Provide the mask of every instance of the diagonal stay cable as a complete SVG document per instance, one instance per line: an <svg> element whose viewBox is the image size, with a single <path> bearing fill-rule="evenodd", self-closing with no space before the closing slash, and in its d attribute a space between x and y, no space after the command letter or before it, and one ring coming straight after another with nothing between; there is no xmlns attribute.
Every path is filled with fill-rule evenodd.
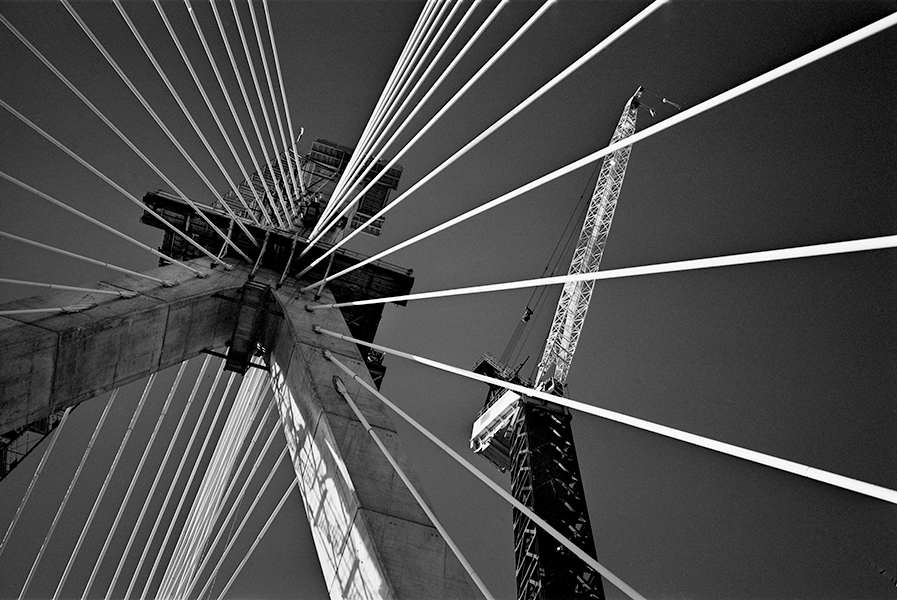
<svg viewBox="0 0 897 600"><path fill-rule="evenodd" d="M435 57L431 59L430 55L437 47L438 41L442 36L461 4L456 2L446 18L442 14L449 8L449 4L445 3L432 24L425 33L424 38L415 50L412 60L413 68L406 72L399 81L399 88L394 94L392 104L381 116L373 131L374 138L368 151L358 157L358 170L339 195L333 194L334 211L347 201L354 188L363 184L365 178L378 163L392 141L408 124L413 115L402 117L405 110L436 65L436 63L448 48L451 39L440 45ZM398 131L394 132L387 143L382 142L398 121ZM423 73L418 75L423 67ZM355 159L357 153L351 158Z"/></svg>
<svg viewBox="0 0 897 600"><path fill-rule="evenodd" d="M97 288L89 288L59 284L40 282L27 281L0 277L0 283L12 284L50 289L55 289L85 292L93 294L112 295L122 298L132 298L138 295L136 292L128 291L99 289Z"/></svg>
<svg viewBox="0 0 897 600"><path fill-rule="evenodd" d="M0 231L0 237L14 240L66 256L101 266L136 277L141 277L156 282L165 286L171 286L175 283L165 281L161 279L124 268L120 267L101 261L61 249L5 232Z"/></svg>
<svg viewBox="0 0 897 600"><path fill-rule="evenodd" d="M162 409L132 477L106 538L89 577L81 598L85 600L89 594L97 574L116 531L147 458L152 448L159 430L177 391L187 366L187 361L183 361L170 388Z"/></svg>
<svg viewBox="0 0 897 600"><path fill-rule="evenodd" d="M535 23L553 4L554 0L547 0L544 4L515 32L439 110L409 142L387 164L346 206L342 215L356 205L363 196L404 154L411 147L471 88ZM387 206L393 206L399 203L465 152L474 142L470 143L445 161L433 171L400 195ZM446 70L446 74L451 71L491 23L506 4L499 3ZM355 235L354 230L339 243L340 247ZM381 210L376 213L377 219L387 211ZM368 224L376 219L369 218ZM306 249L312 248L313 241ZM436 85L443 81L439 80Z"/></svg>
<svg viewBox="0 0 897 600"><path fill-rule="evenodd" d="M156 379L158 373L153 373L148 377L142 394L105 478L99 492L96 497L73 550L66 565L53 596L53 600L58 600L73 565L77 557L99 507L104 497L109 484L113 477L121 457Z"/></svg>
<svg viewBox="0 0 897 600"><path fill-rule="evenodd" d="M597 151L552 172L412 238L390 248L311 285L303 289L311 289L379 259L506 202L538 187L594 162L603 157L658 133L774 80L812 63L896 24L897 24L897 13L894 13L809 53L735 87L646 129ZM398 199L388 206L395 206Z"/></svg>
<svg viewBox="0 0 897 600"><path fill-rule="evenodd" d="M133 195L74 152L0 98L0 105L5 109L56 146L115 189L133 203L154 217L167 228L187 241L216 263L222 264L229 269L233 267L220 260L183 232L178 229L156 212L151 210ZM200 277L205 277L203 273L179 261L170 259L176 264L193 272ZM194 206L197 211L200 210Z"/></svg>
<svg viewBox="0 0 897 600"><path fill-rule="evenodd" d="M414 103L413 109L401 122L396 130L373 159L369 163L358 180L362 181L385 152L412 121L427 101L436 91L440 85L444 81L472 44L468 43L462 49L454 60L447 66L421 99ZM441 46L435 57L430 61L425 71L420 77L397 111L398 114L402 114L435 67L460 33L479 4L481 0L474 0L452 32ZM436 35L436 39L440 39L454 17L456 11L461 7L461 3L456 3L451 12ZM387 171L397 160L395 157L386 168ZM380 175L375 173L374 178L379 181ZM366 186L362 189L365 193L370 188Z"/></svg>
<svg viewBox="0 0 897 600"><path fill-rule="evenodd" d="M268 0L263 0L263 5L272 48L277 75L280 83L280 90L290 136L290 139L294 145L297 139L295 135L288 104L284 81L271 20L269 8L268 4ZM305 196L306 190L300 173L298 180L301 194ZM292 165L290 168L292 174ZM302 135L300 130L300 136Z"/></svg>
<svg viewBox="0 0 897 600"><path fill-rule="evenodd" d="M252 2L247 2L251 17L256 40L258 44L262 64L264 68L265 77L273 106L281 142L286 152L290 146L287 141L280 112L277 96L275 93L267 57L267 55L261 35L257 17ZM300 195L299 190L291 164L287 160L287 171L289 175L289 180L292 185L292 196L297 199Z"/></svg>
<svg viewBox="0 0 897 600"><path fill-rule="evenodd" d="M286 185L284 171L279 151L277 152L278 145L274 137L273 130L267 108L266 104L264 101L255 67L246 36L235 0L231 0L231 5L234 16L254 86L262 111L263 116L268 132L270 141L274 150L275 158L280 173L280 177L285 189ZM290 210L295 210L292 200L294 200L287 195ZM284 203L285 216L291 215ZM277 189L280 190L281 186L276 184ZM273 166L271 161L269 165Z"/></svg>
<svg viewBox="0 0 897 600"><path fill-rule="evenodd" d="M374 118L379 114L394 86L399 73L407 61L410 50L434 5L434 0L428 0L424 5L421 13L416 21L411 33L402 50L386 82L381 91L373 110L364 127L358 141L355 145L354 155L363 155L368 147L368 142ZM342 176L336 183L331 197L338 197L345 182ZM321 219L327 219L333 207L327 205L313 231L314 232L320 227ZM348 164L344 167L343 175L348 176L354 163L357 159L350 158Z"/></svg>
<svg viewBox="0 0 897 600"><path fill-rule="evenodd" d="M13 518L8 527L0 544L0 556L1 556L19 519L41 473L69 416L73 407L67 407L60 421L52 433L52 437L32 477Z"/></svg>
<svg viewBox="0 0 897 600"><path fill-rule="evenodd" d="M202 97L207 108L212 116L221 135L225 141L245 181L249 181L250 177L239 156L229 135L224 127L217 110L212 103L197 73L168 17L158 0L153 1L171 37L192 77L194 82ZM254 187L250 186L253 195L268 225L274 225L258 194ZM252 211L239 191L235 189L236 196L253 220L258 223Z"/></svg>
<svg viewBox="0 0 897 600"><path fill-rule="evenodd" d="M257 455L239 492L218 529L218 533L209 546L209 550L197 570L184 595L186 597L191 597L193 590L199 581L202 573L213 556L212 551L218 544L225 531L225 527L229 524L234 525L231 521L245 495L249 488L249 484L253 476L257 473L260 466L278 432L276 420L262 448ZM255 444L274 407L273 397L265 413L264 417L260 423L239 467L236 473L241 473L249 456L249 451ZM225 494L225 498L229 496L239 478L235 477ZM231 535L229 541L235 536Z"/></svg>
<svg viewBox="0 0 897 600"><path fill-rule="evenodd" d="M276 196L283 211L282 219L288 220L289 214L281 188L273 176L273 165L261 132L260 127L244 84L243 79L218 9L216 3L212 2L210 6L214 14L220 35L223 41L232 67L259 144L267 167L272 179ZM282 216L277 213L275 198L269 191L270 201L279 220ZM263 172L259 170L259 177L267 183ZM242 32L242 24L237 20L238 27ZM274 149L276 154L276 146Z"/></svg>
<svg viewBox="0 0 897 600"><path fill-rule="evenodd" d="M631 598L639 600L645 600L642 596L618 577L572 542L529 508L520 502L500 486L485 475L461 456L383 395L336 358L331 352L325 350L325 357L375 396L405 420L452 457L464 467L498 494L515 508L527 516L566 548Z"/></svg>
<svg viewBox="0 0 897 600"><path fill-rule="evenodd" d="M390 125L394 119L388 120L388 116L396 106L400 95L404 92L408 77L419 68L421 63L418 59L420 51L425 47L429 47L427 40L434 30L433 26L441 13L434 13L437 2L428 2L403 51L402 56L395 66L381 96L382 103L377 105L365 128L362 140L350 159L345 172L341 177L323 214L313 232L328 229L330 224L346 213L341 211L339 216L332 215L343 206L345 198L358 183L360 174L366 164L375 164L371 160L372 151L379 144L381 137L380 131L381 126ZM442 10L449 6L444 2Z"/></svg>
<svg viewBox="0 0 897 600"><path fill-rule="evenodd" d="M113 2L141 47L177 104L220 171L224 176L232 191L242 200L236 185L229 175L185 104L132 21L125 11L120 0L113 0ZM211 192L214 198L219 199L219 192L176 140L173 135L169 138L179 149ZM248 238L258 248L259 243L243 221L239 219L226 202L220 203L229 215L237 224ZM259 224L250 210L249 215L255 224Z"/></svg>
<svg viewBox="0 0 897 600"><path fill-rule="evenodd" d="M360 199L405 153L411 147L504 55L535 23L553 4L554 0L547 0L493 55L449 100L405 146L346 206L342 214L349 211ZM444 162L382 209L376 213L375 218L370 218L361 230L387 212L386 207L394 207L456 160L488 134L484 132ZM480 36L505 5L501 2L493 11L447 69L449 72L457 62ZM357 229L336 245L342 246L356 234ZM320 257L308 267L312 268L324 257ZM331 254L332 248L323 254ZM305 249L310 249L314 241Z"/></svg>
<svg viewBox="0 0 897 600"><path fill-rule="evenodd" d="M184 590L194 573L203 549L209 541L210 531L217 519L224 496L228 477L232 471L237 454L242 445L259 408L257 392L262 380L257 371L253 371L243 379L227 420L224 430L216 443L213 455L206 470L200 490L204 493L197 494L190 519L192 523L191 531L188 537L184 538L183 551L180 563L175 565L170 585L160 595L166 597L186 597ZM236 374L231 375L232 382Z"/></svg>
<svg viewBox="0 0 897 600"><path fill-rule="evenodd" d="M35 572L42 558L51 537L54 532L63 511L79 478L84 465L92 449L101 428L104 423L109 411L119 392L119 388L116 388L111 394L93 432L61 503L57 511L30 570L19 596L19 600L23 599L31 582Z"/></svg>
<svg viewBox="0 0 897 600"><path fill-rule="evenodd" d="M489 591L474 570L431 509L392 455L385 446L378 435L357 406L340 378L334 375L333 381L338 392L347 402L364 429L368 432L378 448L393 468L447 544L485 598L489 600L494 600L494 596Z"/></svg>
<svg viewBox="0 0 897 600"><path fill-rule="evenodd" d="M0 170L0 177L9 181L47 201L103 229L164 260L178 264L176 260L155 249L100 221L74 208L4 172Z"/></svg>
<svg viewBox="0 0 897 600"><path fill-rule="evenodd" d="M189 156L184 148L135 86L82 19L73 8L68 0L60 0L85 33L154 120L187 161L217 199L218 193L195 162ZM221 237L249 262L252 262L242 251L233 244L229 239L210 219L182 194L183 198L188 201L201 218ZM242 221L237 221L254 245L259 246L255 239L248 231ZM233 219L238 220L226 204L227 211Z"/></svg>
<svg viewBox="0 0 897 600"><path fill-rule="evenodd" d="M236 430L236 420L243 415L239 394L227 411L223 428L212 447L208 462L204 468L197 492L193 498L183 527L177 540L174 553L167 566L161 584L155 595L162 598L179 596L174 589L181 575L187 571L186 564L195 548L202 529L202 517L215 494L217 481L226 458L222 448L232 444ZM227 400L237 374L231 371L221 399L222 404ZM205 449L205 444L198 455L196 466L201 463Z"/></svg>
<svg viewBox="0 0 897 600"><path fill-rule="evenodd" d="M307 310L316 310L424 299L428 299L529 288L573 282L606 280L630 277L769 262L893 248L897 247L897 235L879 237L738 254L613 269L589 273L571 274L526 280L409 294L398 296L370 299L339 303L330 303L305 306Z"/></svg>
<svg viewBox="0 0 897 600"><path fill-rule="evenodd" d="M200 211L188 197L128 138L67 78L0 13L0 19L35 56L52 72L125 143L164 181L184 200L195 210ZM156 215L157 219L162 221L166 226L201 251L205 250L191 238ZM227 269L232 268L228 264L216 259L216 262L223 264ZM155 214L153 210L149 213Z"/></svg>
<svg viewBox="0 0 897 600"><path fill-rule="evenodd" d="M157 524L164 517L165 509L176 486L178 479L190 453L197 435L202 429L202 422L208 409L211 404L225 367L225 361L221 360L197 421L190 438L171 483L162 507L157 517ZM140 596L141 600L145 598L166 547L179 513L192 481L192 474L190 480L185 486L178 501L178 505L172 517ZM219 402L212 422L206 431L205 440L209 437L220 412L224 402ZM133 576L125 597L132 598L131 592L139 572L139 566ZM155 537L156 528L155 525L145 550L149 549L151 540ZM198 457L193 464L193 473L198 466L199 460ZM197 389L201 381L197 380L196 387Z"/></svg>
<svg viewBox="0 0 897 600"><path fill-rule="evenodd" d="M110 599L136 536L154 493L183 426L205 374L211 359L211 355L206 355L189 396L165 454L159 467L152 485L147 495L140 513L105 596L105 600ZM135 582L158 527L174 488L174 484L180 471L178 470L167 493L159 514L160 518L155 523L142 552L127 591L124 597L129 598ZM191 441L183 455L188 455L199 426L192 428ZM210 401L209 396L196 424L201 422ZM183 460L179 465L183 465Z"/></svg>
<svg viewBox="0 0 897 600"><path fill-rule="evenodd" d="M409 85L424 63L425 58L434 47L432 36L437 32L437 25L450 5L446 1L436 12L437 2L428 3L422 16L425 20L419 31L411 37L407 46L409 51L407 60L397 64L394 72L394 84L390 86L383 105L376 109L366 125L367 134L365 145L355 151L349 161L345 173L341 178L328 206L321 220L316 227L321 228L329 219L329 215L342 204L344 196L352 191L362 179L364 173L374 166L379 157L376 151L388 129L400 118L400 114L396 112L400 99L406 97ZM461 5L456 3L455 9Z"/></svg>
<svg viewBox="0 0 897 600"><path fill-rule="evenodd" d="M433 360L363 341L315 326L314 330L319 333L352 342L438 369L513 391L526 396L544 400L622 424L732 456L818 481L892 503L897 505L897 490L886 488L805 465L676 429L620 413L522 386L462 369ZM366 387L370 386L358 379Z"/></svg>
<svg viewBox="0 0 897 600"><path fill-rule="evenodd" d="M249 155L258 178L268 197L272 203L276 194L272 192L266 178L252 148L241 119L231 96L224 81L217 63L197 18L195 10L191 10L192 6L186 0L188 8L188 13L206 54L228 106L230 113L236 124L245 147ZM247 185L251 188L254 195L259 203L260 208L270 220L262 198L259 195L250 175L246 180ZM285 223L274 207L273 213L281 229L286 229ZM216 19L218 15L213 3ZM247 109L251 111L247 101Z"/></svg>
<svg viewBox="0 0 897 600"><path fill-rule="evenodd" d="M218 600L221 600L226 594L259 543L285 504L289 496L298 488L297 479L293 479L286 490L278 503L256 537L253 543L247 551L243 558L236 568L218 596Z"/></svg>
<svg viewBox="0 0 897 600"><path fill-rule="evenodd" d="M199 598L204 597L213 578L216 576L226 558L255 509L258 503L263 496L277 470L284 461L284 459L287 455L287 447L286 444L273 464L268 475L237 528L232 538L223 551L210 577L209 581L203 588L198 595ZM290 483L291 488L297 487L295 478L291 478Z"/></svg>

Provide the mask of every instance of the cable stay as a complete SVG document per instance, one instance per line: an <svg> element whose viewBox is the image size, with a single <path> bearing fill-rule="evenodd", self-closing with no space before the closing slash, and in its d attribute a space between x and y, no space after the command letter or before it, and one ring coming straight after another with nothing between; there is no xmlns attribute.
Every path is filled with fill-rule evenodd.
<svg viewBox="0 0 897 600"><path fill-rule="evenodd" d="M770 467L892 503L897 505L897 490L886 488L819 469L680 430L559 396L540 390L526 387L507 381L476 373L433 360L354 338L315 326L315 332L361 345L379 351L474 380L510 390L519 394L543 400L639 429Z"/></svg>
<svg viewBox="0 0 897 600"><path fill-rule="evenodd" d="M375 113L371 135L372 139L364 153L356 152L352 159L356 163L350 166L354 171L350 177L342 177L340 184L345 183L336 198L332 198L328 208L335 210L344 203L343 192L347 194L364 180L375 164L379 162L387 147L381 144L388 131L401 119L403 123L408 123L408 117L402 120L402 113L429 73L435 66L435 60L428 60L429 56L460 4L456 3L447 18L442 18L450 3L444 3L438 13L423 33L423 39L413 51L409 65L398 79L397 88L392 94L387 105L379 116ZM419 76L419 71L425 64L429 65L423 74ZM436 25L441 19L443 24L437 30ZM405 99L396 107L401 98ZM324 223L323 219L319 227Z"/></svg>
<svg viewBox="0 0 897 600"><path fill-rule="evenodd" d="M236 190L235 185L215 152L183 101L152 52L121 5L120 0L112 0L132 32L135 38L152 64L189 123L232 189ZM183 149L173 136L170 136L171 141L176 145L212 193L214 198L218 198L218 192L205 175ZM259 243L242 221L237 221L238 225L254 246L259 247ZM236 216L233 212L228 210L231 218L236 220ZM135 87L131 90L137 94ZM104 57L107 54L103 48ZM165 127L166 133L170 133ZM110 61L112 57L107 57ZM256 219L255 224L259 224ZM151 114L155 115L154 110Z"/></svg>
<svg viewBox="0 0 897 600"><path fill-rule="evenodd" d="M220 88L225 98L231 115L238 128L243 143L249 155L256 173L260 173L262 169L257 160L234 102L223 79L219 68L196 16L196 11L191 10L188 2L188 13L206 54ZM288 229L282 216L278 212L275 200L275 193L271 191L271 187L266 184L265 188L260 192L253 186L246 187L251 191L257 203L258 208L269 220L268 211L263 200L267 200L279 226L283 229ZM244 195L244 199L248 200L242 187L238 186L238 190ZM252 176L244 173L245 181L250 180ZM248 102L244 102L247 109L251 112L251 107Z"/></svg>
<svg viewBox="0 0 897 600"><path fill-rule="evenodd" d="M282 145L285 150L289 147L284 131L280 113L280 109L274 89L267 57L262 39L256 14L252 1L246 4L248 4L250 14L257 43L258 43L261 60L263 66L268 89L275 115ZM289 179L292 185L291 198L299 198L301 197L294 173L292 169L287 169L289 174ZM272 36L274 32L269 32ZM278 148L277 143L274 148Z"/></svg>
<svg viewBox="0 0 897 600"><path fill-rule="evenodd" d="M69 0L60 0L85 33L150 115L191 166L196 173L212 193L214 198L218 196L218 192L195 162L189 155L180 143L139 91L87 25L70 4ZM258 243L243 223L238 220L238 224L253 244L257 247ZM210 227L223 238L228 239L204 214L200 214ZM239 253L242 252L234 246L235 250ZM230 217L236 218L234 214Z"/></svg>
<svg viewBox="0 0 897 600"><path fill-rule="evenodd" d="M574 543L530 509L516 499L502 487L493 481L436 436L411 417L343 363L330 352L328 359L402 418L453 458L466 469L515 508L535 522L559 543L605 577L624 593L635 600L644 600L644 597L611 572L594 558L585 553ZM315 327L316 332L348 340L349 337ZM365 346L373 347L376 345L364 343ZM397 356L405 355L396 352Z"/></svg>
<svg viewBox="0 0 897 600"><path fill-rule="evenodd" d="M427 292L421 292L396 296L337 303L313 304L306 306L306 310L318 310L419 300L565 284L570 282L607 280L638 276L760 263L893 248L897 247L897 235L887 236L755 252L622 268L586 273L550 277Z"/></svg>
<svg viewBox="0 0 897 600"><path fill-rule="evenodd" d="M632 145L763 85L812 63L897 24L897 13L893 13L856 31L750 80L684 111L571 163L446 222L366 259L350 267L305 287L303 291L312 289L391 254L517 197L594 162L627 146ZM399 196L389 207L394 207L403 196ZM339 248L339 243L329 250Z"/></svg>
<svg viewBox="0 0 897 600"><path fill-rule="evenodd" d="M179 37L172 26L159 1L154 0L154 4L192 77L194 82L202 97L206 106L213 118L219 131L227 146L242 175L247 181L250 177L231 140L221 121L217 111L211 101L180 41ZM260 210L265 222L269 226L273 226L273 222L259 196L253 188L255 204ZM244 200L243 205L253 223L260 224L259 219L251 210L248 203ZM192 10L189 10L191 17L195 22L195 17ZM237 118L236 111L232 109L231 115ZM206 46L204 38L202 45Z"/></svg>
<svg viewBox="0 0 897 600"><path fill-rule="evenodd" d="M249 47L235 0L231 0L231 6L249 68L251 76L261 109L269 136L269 140L276 153L276 149L278 145L275 140L271 123L267 107L264 101L256 70ZM295 203L291 197L286 198L290 201L288 207L286 202L281 194L281 201L284 214L289 214L296 209ZM276 155L279 169L283 174L284 168L280 161L280 156ZM265 154L266 161L270 164L266 149ZM277 190L281 189L278 185ZM259 140L261 144L261 135Z"/></svg>
<svg viewBox="0 0 897 600"><path fill-rule="evenodd" d="M187 196L132 142L69 80L0 13L0 19L33 54L49 69L96 115L136 154L187 203L197 212L201 212ZM102 178L115 187L111 182L95 170L41 129L23 117L19 116L36 131ZM204 250L190 238L169 224L167 226L201 251ZM216 259L216 264L223 264L228 270L233 267L222 261Z"/></svg>

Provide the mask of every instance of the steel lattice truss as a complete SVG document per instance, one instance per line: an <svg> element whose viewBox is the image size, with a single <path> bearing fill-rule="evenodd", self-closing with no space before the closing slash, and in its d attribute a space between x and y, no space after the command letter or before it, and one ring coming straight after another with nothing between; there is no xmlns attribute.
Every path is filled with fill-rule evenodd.
<svg viewBox="0 0 897 600"><path fill-rule="evenodd" d="M568 273L573 274L590 273L598 271L622 185L632 146L627 146L607 156L603 162ZM587 313L595 281L566 283L561 294L538 369L537 385L544 385L553 380L560 391L566 382L570 367ZM614 143L635 133L641 91L640 87L626 104L610 143Z"/></svg>

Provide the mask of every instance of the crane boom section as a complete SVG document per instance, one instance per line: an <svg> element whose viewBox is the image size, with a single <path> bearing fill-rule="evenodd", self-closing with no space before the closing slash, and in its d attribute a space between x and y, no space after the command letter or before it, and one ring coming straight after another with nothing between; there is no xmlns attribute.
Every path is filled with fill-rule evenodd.
<svg viewBox="0 0 897 600"><path fill-rule="evenodd" d="M569 270L569 274L595 273L599 268L629 159L631 146L627 146L604 158ZM538 369L536 385L544 388L552 387L560 392L565 384L589 305L595 281L566 283L561 294ZM640 87L626 104L611 140L614 143L635 133L637 114L642 90Z"/></svg>

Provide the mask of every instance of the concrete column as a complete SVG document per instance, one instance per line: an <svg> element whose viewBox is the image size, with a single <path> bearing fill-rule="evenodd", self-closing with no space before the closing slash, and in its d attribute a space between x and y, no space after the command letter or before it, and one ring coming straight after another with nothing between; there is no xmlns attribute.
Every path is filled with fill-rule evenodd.
<svg viewBox="0 0 897 600"><path fill-rule="evenodd" d="M365 378L369 375L356 345L313 333L312 325L349 333L340 311L304 311L304 305L312 300L299 294L297 285L289 284L273 292L277 309L264 311L259 339L272 373L280 413L315 543L331 598L474 598L462 567L334 388L331 377L342 373L322 356L326 347ZM197 355L203 348L220 348L232 337L239 313L237 289L247 280L248 269L239 267L231 272L209 269L207 260L193 262L210 276L201 280L177 267L153 269L154 276L180 282L176 287L162 287L145 280L126 277L99 283L98 288L136 290L140 296L130 299L66 292L9 303L4 309L98 303L92 310L73 314L0 317L0 431L7 431ZM416 480L394 426L381 404L356 383L343 378L365 416L416 485ZM275 283L280 274L259 270L254 283Z"/></svg>

